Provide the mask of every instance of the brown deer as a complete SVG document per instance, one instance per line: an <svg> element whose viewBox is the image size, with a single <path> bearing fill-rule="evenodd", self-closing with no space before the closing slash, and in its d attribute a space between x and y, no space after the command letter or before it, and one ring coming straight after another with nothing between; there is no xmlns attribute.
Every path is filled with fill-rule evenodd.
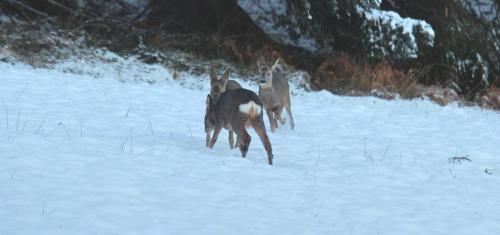
<svg viewBox="0 0 500 235"><path fill-rule="evenodd" d="M233 80L229 80L229 70L226 70L222 76L218 80L215 70L215 66L211 66L210 78L211 90L210 94L213 100L217 100L221 94L227 90L232 90L237 89L242 87L239 83ZM208 147L210 142L210 134L215 128L205 117L206 146ZM229 141L231 149L235 148L234 143L233 131L230 127L226 127L229 132Z"/></svg>
<svg viewBox="0 0 500 235"><path fill-rule="evenodd" d="M251 138L246 129L246 128L253 127L263 144L268 156L268 162L271 166L273 158L271 143L265 130L265 125L263 119L262 104L256 94L252 91L240 88L242 89L228 90L220 94L218 100L214 100L212 96L208 94L206 102L207 108L205 118L214 128L214 133L208 147L212 149L216 142L221 129L230 127L237 134L237 144L243 157L245 158L247 153Z"/></svg>
<svg viewBox="0 0 500 235"><path fill-rule="evenodd" d="M290 126L293 131L294 127L294 122L291 110L291 102L288 82L282 73L275 69L279 61L279 57L272 66L265 64L259 64L260 75L259 88L259 97L263 104L267 114L271 127L271 132L274 132L278 125L278 120L282 125L287 121L282 116L283 108L285 108L290 119Z"/></svg>

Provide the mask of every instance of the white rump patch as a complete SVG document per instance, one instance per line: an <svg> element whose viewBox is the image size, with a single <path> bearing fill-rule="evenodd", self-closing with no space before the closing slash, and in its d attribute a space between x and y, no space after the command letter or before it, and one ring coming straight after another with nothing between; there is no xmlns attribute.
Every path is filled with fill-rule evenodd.
<svg viewBox="0 0 500 235"><path fill-rule="evenodd" d="M239 111L241 112L249 115L252 116L260 115L262 112L262 107L254 102L255 101L250 101L246 104L243 104L239 105Z"/></svg>

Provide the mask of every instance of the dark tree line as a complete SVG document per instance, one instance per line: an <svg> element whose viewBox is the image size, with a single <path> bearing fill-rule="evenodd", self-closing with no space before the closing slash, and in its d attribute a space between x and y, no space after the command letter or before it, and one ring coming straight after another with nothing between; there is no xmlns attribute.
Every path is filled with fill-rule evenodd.
<svg viewBox="0 0 500 235"><path fill-rule="evenodd" d="M114 0L2 0L0 4L0 14L12 15L22 20L34 22L46 21L67 29L82 30L92 35L97 46L105 46L116 51L133 51L141 41L149 46L161 49L171 47L179 48L210 57L222 57L239 63L250 64L255 61L255 51L275 51L297 67L313 72L328 58L342 54L371 61L384 60L403 70L421 70L419 82L425 84L438 84L451 87L468 99L472 99L489 87L500 86L500 38L499 2L494 0L423 0L419 1L383 0L380 8L375 0L279 0L273 1L251 0L141 0L134 1ZM414 39L400 29L387 27L387 23L382 21L371 21L361 12L378 9L398 12L400 16L423 20L430 24L435 33L431 46L428 36L420 26L413 29ZM410 41L415 39L418 49L415 56L405 56ZM370 33L384 36L374 40Z"/></svg>

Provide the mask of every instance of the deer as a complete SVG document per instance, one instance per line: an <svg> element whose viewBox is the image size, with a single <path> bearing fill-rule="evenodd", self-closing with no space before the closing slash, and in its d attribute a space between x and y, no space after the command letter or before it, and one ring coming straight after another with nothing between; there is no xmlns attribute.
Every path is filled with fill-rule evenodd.
<svg viewBox="0 0 500 235"><path fill-rule="evenodd" d="M216 142L221 129L229 127L237 134L237 144L243 158L247 158L246 157L251 140L251 138L246 129L251 127L255 130L264 146L267 153L269 166L273 164L273 160L272 147L268 136L266 132L265 125L263 119L263 106L258 96L252 91L242 88L237 89L227 90L220 95L215 101L211 94L207 95L206 104L206 112L205 119L210 125L214 127L214 133L208 146L211 150Z"/></svg>
<svg viewBox="0 0 500 235"><path fill-rule="evenodd" d="M213 100L217 100L221 94L227 90L232 90L237 89L242 87L239 83L233 80L229 80L229 69L225 71L223 75L219 78L217 78L215 70L215 66L212 65L210 73L210 83L211 89L210 94ZM211 136L210 136L215 127L205 118L206 145L207 148L210 142ZM236 147L234 143L233 131L229 126L225 128L229 130L229 138L230 150Z"/></svg>
<svg viewBox="0 0 500 235"><path fill-rule="evenodd" d="M282 125L286 123L286 119L282 117L283 109L285 108L289 117L291 130L294 130L294 122L291 110L291 102L288 82L283 74L279 71L275 69L279 61L279 57L272 66L265 64L258 64L260 73L259 88L259 97L263 104L269 120L271 128L271 132L275 132L275 130L278 126L278 120Z"/></svg>

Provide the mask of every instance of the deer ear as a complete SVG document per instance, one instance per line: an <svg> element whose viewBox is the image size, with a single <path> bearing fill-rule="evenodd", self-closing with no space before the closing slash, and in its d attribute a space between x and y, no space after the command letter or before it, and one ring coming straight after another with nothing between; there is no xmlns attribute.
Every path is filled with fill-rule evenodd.
<svg viewBox="0 0 500 235"><path fill-rule="evenodd" d="M208 94L206 100L206 104L208 104L206 105L211 104L212 100L212 98L210 94Z"/></svg>
<svg viewBox="0 0 500 235"><path fill-rule="evenodd" d="M206 109L208 110L210 107L212 103L212 98L210 94L208 94L206 100Z"/></svg>
<svg viewBox="0 0 500 235"><path fill-rule="evenodd" d="M224 81L223 82L223 84L227 84L226 83L229 78L230 71L231 70L227 69L222 76L220 80Z"/></svg>
<svg viewBox="0 0 500 235"><path fill-rule="evenodd" d="M217 77L215 71L215 65L213 65L211 66L210 77L210 81L211 83L209 84L213 85L217 80Z"/></svg>
<svg viewBox="0 0 500 235"><path fill-rule="evenodd" d="M258 57L257 61L257 65L259 68L260 70L260 67L267 64L265 59L264 59L262 55Z"/></svg>
<svg viewBox="0 0 500 235"><path fill-rule="evenodd" d="M271 69L271 71L275 71L274 70L278 64L280 58L278 57L274 64L273 65Z"/></svg>

